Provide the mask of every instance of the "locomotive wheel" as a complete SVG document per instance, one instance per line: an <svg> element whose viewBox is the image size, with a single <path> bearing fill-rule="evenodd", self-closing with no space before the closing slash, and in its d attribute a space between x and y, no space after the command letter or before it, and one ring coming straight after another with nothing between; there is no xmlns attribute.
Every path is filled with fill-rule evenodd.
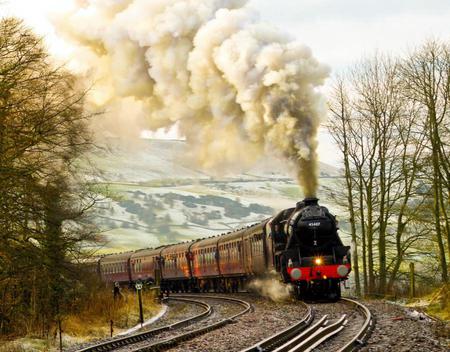
<svg viewBox="0 0 450 352"><path fill-rule="evenodd" d="M341 290L340 283L337 281L333 281L330 288L329 296L330 300L334 301L338 301L341 297Z"/></svg>
<svg viewBox="0 0 450 352"><path fill-rule="evenodd" d="M308 293L307 284L304 282L300 282L294 285L294 297L299 300L304 300L308 298Z"/></svg>

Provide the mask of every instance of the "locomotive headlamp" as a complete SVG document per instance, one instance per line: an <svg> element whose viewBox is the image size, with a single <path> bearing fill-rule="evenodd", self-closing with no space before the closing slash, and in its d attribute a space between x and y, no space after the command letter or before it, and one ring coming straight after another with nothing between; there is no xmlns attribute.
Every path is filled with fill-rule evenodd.
<svg viewBox="0 0 450 352"><path fill-rule="evenodd" d="M314 259L314 263L317 265L321 265L322 263L322 258L318 257Z"/></svg>

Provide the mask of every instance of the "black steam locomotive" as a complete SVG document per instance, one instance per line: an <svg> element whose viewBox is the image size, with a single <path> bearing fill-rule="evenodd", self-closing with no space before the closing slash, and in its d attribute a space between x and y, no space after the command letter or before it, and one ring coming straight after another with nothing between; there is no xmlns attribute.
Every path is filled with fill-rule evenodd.
<svg viewBox="0 0 450 352"><path fill-rule="evenodd" d="M166 290L179 291L235 291L254 277L262 276L271 271L279 272L281 280L294 286L297 297L304 298L328 297L335 300L340 297L340 282L346 280L351 269L349 247L343 245L338 235L337 221L327 208L318 205L318 198L307 198L292 208L283 210L275 216L264 221L242 229L217 236L194 241L125 253L108 255L103 257L95 263L95 269L103 280L111 282L158 281Z"/></svg>
<svg viewBox="0 0 450 352"><path fill-rule="evenodd" d="M297 204L296 208L283 211L270 220L271 234L274 244L274 260L277 271L281 273L284 282L291 282L295 284L296 294L301 298L321 296L325 295L334 298L340 298L340 282L347 279L351 269L350 246L344 246L338 235L338 228L336 218L330 213L326 207L318 206L318 198L308 198Z"/></svg>

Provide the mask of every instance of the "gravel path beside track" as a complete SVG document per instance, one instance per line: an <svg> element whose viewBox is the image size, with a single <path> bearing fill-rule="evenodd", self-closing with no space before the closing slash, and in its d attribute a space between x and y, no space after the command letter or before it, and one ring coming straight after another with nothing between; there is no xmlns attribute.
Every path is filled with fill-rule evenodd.
<svg viewBox="0 0 450 352"><path fill-rule="evenodd" d="M267 337L300 320L306 313L306 307L298 302L294 301L280 303L276 303L264 298L248 294L235 294L230 296L242 299L252 304L254 311L248 313L238 318L234 324L229 324L222 328L198 337L169 350L170 352L201 351L207 352L216 351L223 351L232 352L239 351L254 344Z"/></svg>
<svg viewBox="0 0 450 352"><path fill-rule="evenodd" d="M366 352L378 352L385 351L405 352L414 351L421 352L450 351L449 339L446 342L444 338L437 338L436 330L441 328L438 323L432 321L422 320L412 317L405 308L387 303L374 301L365 301L364 304L369 308L376 319L376 323L375 328L366 345L359 351ZM447 342L447 347L444 347Z"/></svg>

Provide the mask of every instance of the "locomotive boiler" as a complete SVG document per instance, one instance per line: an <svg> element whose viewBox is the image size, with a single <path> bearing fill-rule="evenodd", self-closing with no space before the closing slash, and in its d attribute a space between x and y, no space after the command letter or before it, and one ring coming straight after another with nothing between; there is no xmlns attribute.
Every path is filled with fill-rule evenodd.
<svg viewBox="0 0 450 352"><path fill-rule="evenodd" d="M347 279L351 270L350 247L344 246L338 235L337 219L325 207L318 205L318 198L307 198L297 203L295 208L285 209L273 217L256 224L229 233L198 240L125 253L108 255L100 259L97 266L101 278L106 281L128 283L138 281L160 282L162 288L171 291L191 291L195 292L212 290L224 292L235 291L253 279L274 271L279 273L280 280L293 285L297 298L326 298L335 299L340 298L340 283Z"/></svg>

